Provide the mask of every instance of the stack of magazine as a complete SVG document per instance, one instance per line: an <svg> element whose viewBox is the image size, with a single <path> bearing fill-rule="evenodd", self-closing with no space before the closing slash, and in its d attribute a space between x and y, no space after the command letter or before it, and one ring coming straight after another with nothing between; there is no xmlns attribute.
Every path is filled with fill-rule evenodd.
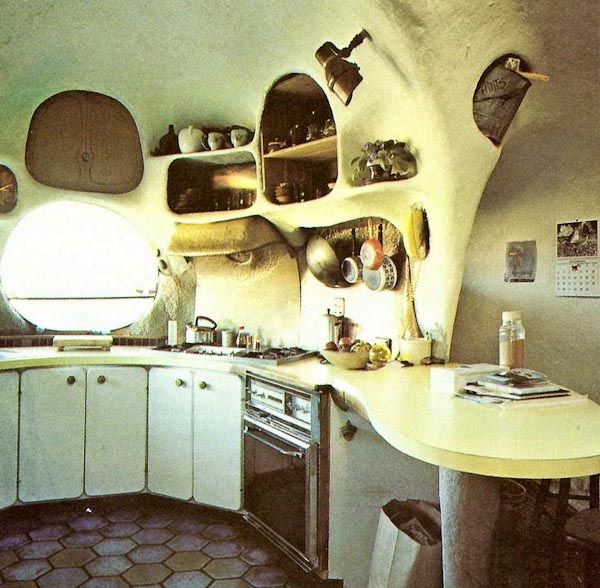
<svg viewBox="0 0 600 588"><path fill-rule="evenodd" d="M473 383L469 383L463 386L457 395L461 398L504 408L521 408L547 406L560 406L578 404L586 401L587 396L574 392L548 380L544 374L533 370L525 369L508 369L485 375Z"/></svg>

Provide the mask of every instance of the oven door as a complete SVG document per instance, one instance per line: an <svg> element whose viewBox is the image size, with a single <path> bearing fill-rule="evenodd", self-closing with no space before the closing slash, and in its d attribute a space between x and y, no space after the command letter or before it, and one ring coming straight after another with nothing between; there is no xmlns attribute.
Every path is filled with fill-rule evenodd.
<svg viewBox="0 0 600 588"><path fill-rule="evenodd" d="M297 439L266 424L262 424L253 418L246 416L244 432L244 505L247 520L267 536L307 571L318 567L317 524L318 445Z"/></svg>

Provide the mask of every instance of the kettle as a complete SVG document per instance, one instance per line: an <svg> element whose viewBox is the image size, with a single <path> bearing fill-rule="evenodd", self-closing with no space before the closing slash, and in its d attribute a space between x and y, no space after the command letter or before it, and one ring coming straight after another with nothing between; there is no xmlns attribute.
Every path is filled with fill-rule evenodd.
<svg viewBox="0 0 600 588"><path fill-rule="evenodd" d="M216 342L216 333L217 323L208 317L204 316L197 316L194 322L186 325L185 338L186 343L195 344L201 344L214 345Z"/></svg>

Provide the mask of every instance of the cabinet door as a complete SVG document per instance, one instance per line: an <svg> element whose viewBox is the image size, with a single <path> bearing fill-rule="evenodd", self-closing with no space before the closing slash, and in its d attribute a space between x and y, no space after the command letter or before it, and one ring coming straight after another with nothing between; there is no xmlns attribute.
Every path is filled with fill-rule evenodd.
<svg viewBox="0 0 600 588"><path fill-rule="evenodd" d="M19 498L26 502L78 497L83 493L84 463L85 387L85 372L84 368L66 367L29 370L23 372L21 378L19 486Z"/></svg>
<svg viewBox="0 0 600 588"><path fill-rule="evenodd" d="M7 507L15 502L17 494L17 466L18 444L18 399L19 377L16 372L2 372L0 376L0 508Z"/></svg>
<svg viewBox="0 0 600 588"><path fill-rule="evenodd" d="M87 375L86 426L85 483L86 493L90 495L101 495L142 491L145 485L147 410L147 373L144 368L134 367L104 367L88 367Z"/></svg>
<svg viewBox="0 0 600 588"><path fill-rule="evenodd" d="M152 368L149 373L148 428L148 489L153 492L186 500L192 498L193 476L192 453L193 441L192 418L192 376L190 371L176 368Z"/></svg>
<svg viewBox="0 0 600 588"><path fill-rule="evenodd" d="M224 373L197 370L194 374L194 499L205 504L236 510L242 507L242 381L240 377Z"/></svg>

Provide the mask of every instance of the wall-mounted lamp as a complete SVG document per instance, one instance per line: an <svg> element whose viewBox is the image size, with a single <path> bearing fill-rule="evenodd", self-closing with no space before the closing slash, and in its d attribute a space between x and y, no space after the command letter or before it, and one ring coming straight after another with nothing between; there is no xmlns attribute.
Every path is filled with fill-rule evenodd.
<svg viewBox="0 0 600 588"><path fill-rule="evenodd" d="M367 31L363 29L360 33L355 36L347 47L343 49L339 49L330 42L326 42L316 51L315 56L324 69L328 87L340 98L344 105L348 105L352 97L353 91L363 79L359 72L359 68L356 64L346 61L345 58L349 57L354 48L361 44L366 38L371 39L371 37Z"/></svg>

